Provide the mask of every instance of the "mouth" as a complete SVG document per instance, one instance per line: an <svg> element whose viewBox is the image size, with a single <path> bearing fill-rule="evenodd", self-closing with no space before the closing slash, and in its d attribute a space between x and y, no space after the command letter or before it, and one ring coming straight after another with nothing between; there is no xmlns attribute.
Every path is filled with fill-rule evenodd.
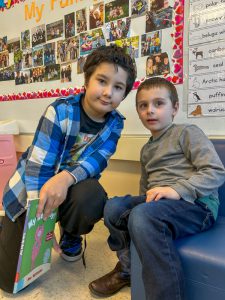
<svg viewBox="0 0 225 300"><path fill-rule="evenodd" d="M100 99L100 103L105 106L110 105L110 102Z"/></svg>
<svg viewBox="0 0 225 300"><path fill-rule="evenodd" d="M153 124L157 123L157 119L147 119L147 123L149 124Z"/></svg>

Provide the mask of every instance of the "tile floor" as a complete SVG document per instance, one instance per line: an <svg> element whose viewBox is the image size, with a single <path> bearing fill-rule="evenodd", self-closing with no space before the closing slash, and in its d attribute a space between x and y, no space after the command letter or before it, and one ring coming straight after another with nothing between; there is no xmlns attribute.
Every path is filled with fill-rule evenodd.
<svg viewBox="0 0 225 300"><path fill-rule="evenodd" d="M53 251L52 254L52 265L51 270L39 278L24 290L15 295L13 295L0 291L0 300L13 299L36 300L44 300L48 299L61 300L80 300L103 299L90 294L88 287L89 282L103 275L114 268L117 261L116 255L108 249L107 240L108 232L101 220L96 225L94 229L87 237L87 244L86 255L85 253L87 267L85 269L81 261L73 263L69 263L63 260ZM130 300L130 288L126 287L118 293L106 299L113 300ZM56 229L56 235L58 235L58 226Z"/></svg>

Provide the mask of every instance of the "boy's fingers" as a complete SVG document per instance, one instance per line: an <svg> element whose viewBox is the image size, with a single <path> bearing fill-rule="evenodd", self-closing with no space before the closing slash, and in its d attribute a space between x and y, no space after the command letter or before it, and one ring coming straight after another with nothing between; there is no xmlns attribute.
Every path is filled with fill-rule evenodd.
<svg viewBox="0 0 225 300"><path fill-rule="evenodd" d="M40 216L42 213L44 209L45 204L47 199L46 197L40 195L39 204L37 210L36 218L37 216L37 218L40 217Z"/></svg>
<svg viewBox="0 0 225 300"><path fill-rule="evenodd" d="M159 193L158 193L155 198L154 200L157 201L161 199L162 197L163 196Z"/></svg>
<svg viewBox="0 0 225 300"><path fill-rule="evenodd" d="M53 206L54 200L48 198L48 202L47 200L44 208L44 212L43 219L46 220L49 216L51 213L53 209Z"/></svg>
<svg viewBox="0 0 225 300"><path fill-rule="evenodd" d="M147 193L147 195L146 202L150 202L150 201L154 200L155 196L155 194L153 190L149 190Z"/></svg>
<svg viewBox="0 0 225 300"><path fill-rule="evenodd" d="M53 236L53 248L59 255L62 251L56 239L55 234Z"/></svg>

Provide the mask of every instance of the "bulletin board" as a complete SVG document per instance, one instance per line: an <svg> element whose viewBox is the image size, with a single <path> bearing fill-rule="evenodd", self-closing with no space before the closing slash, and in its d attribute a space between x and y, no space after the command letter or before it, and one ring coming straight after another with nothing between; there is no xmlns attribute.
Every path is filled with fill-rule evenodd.
<svg viewBox="0 0 225 300"><path fill-rule="evenodd" d="M146 77L162 76L176 84L183 84L183 26L184 0L116 0L112 1L64 0L10 0L6 1L0 0L0 102L52 98L79 93L83 85L83 67L87 55L99 46L114 43L125 48L127 52L135 60L137 67L137 80L134 85L134 90Z"/></svg>
<svg viewBox="0 0 225 300"><path fill-rule="evenodd" d="M143 79L147 76L154 76L147 72L146 64L148 57L157 55L146 51L145 46L154 33L158 31L161 42L159 53L168 53L170 68L170 74L160 74L175 83L180 100L180 109L175 119L175 123L192 123L198 125L207 134L213 136L225 136L224 102L225 96L223 81L223 68L215 72L216 64L224 64L223 59L225 51L224 39L225 35L223 14L214 15L220 11L224 12L224 0L213 1L209 0L173 1L162 0L144 2L144 9L139 5L139 13L135 14L133 6L137 2L129 0L129 11L124 9L123 25L130 25L129 36L133 41L135 59L137 66L137 80L134 89L120 105L118 110L126 117L123 135L141 136L149 134L138 119L135 107L135 90ZM78 93L83 85L83 75L81 71L88 49L82 53L75 51L71 52L76 58L70 61L69 50L66 57L58 55L57 44L61 49L66 46L66 39L72 40L75 44L81 41L80 36L87 32L90 39L102 29L103 34L106 44L110 42L110 24L105 17L106 5L117 1L59 0L0 0L0 52L8 51L8 65L0 69L0 78L4 69L6 77L11 73L15 77L14 61L13 46L25 48L22 55L22 65L28 76L35 78L35 68L41 70L47 67L45 75L46 81L39 79L29 83L15 84L15 78L8 80L0 80L0 120L9 119L16 119L19 125L20 134L32 134L36 129L38 122L46 107L58 97ZM160 24L160 15L167 6L173 8L172 26L167 28L159 28L169 23L164 19L164 25ZM103 21L91 22L90 13L102 10L101 1L104 5ZM45 39L42 44L34 40L34 47L32 47L32 38L38 30L45 29ZM210 58L215 60L214 70L206 76L204 70L203 62L208 64ZM70 22L70 15L74 13L75 34L73 28L69 33L65 31L65 24ZM43 65L34 67L32 59L42 52L43 54ZM71 82L68 76L62 76L68 65L71 65ZM54 72L49 72L52 62L59 65ZM208 26L203 25L207 12L213 16L207 19ZM196 55L194 48L198 48L198 52L204 51L205 56L202 60L201 54ZM203 85L195 85L195 78L204 80ZM154 23L146 26L147 20L153 15ZM200 26L195 28L194 22L198 25L199 18L194 19L196 15L201 15ZM191 114L201 104L201 113ZM121 45L123 40L118 38L117 43ZM15 56L18 63L20 52ZM117 25L117 18L111 21ZM54 52L54 55L46 55L50 52ZM154 26L158 26L158 30L154 30ZM54 32L53 27L59 29ZM9 45L6 50L4 44ZM196 97L195 91L201 100ZM50 79L52 73L54 80ZM195 71L195 63L198 75ZM206 111L210 108L210 114ZM28 60L23 59L26 55ZM137 47L137 36L139 40ZM149 31L149 27L154 31Z"/></svg>

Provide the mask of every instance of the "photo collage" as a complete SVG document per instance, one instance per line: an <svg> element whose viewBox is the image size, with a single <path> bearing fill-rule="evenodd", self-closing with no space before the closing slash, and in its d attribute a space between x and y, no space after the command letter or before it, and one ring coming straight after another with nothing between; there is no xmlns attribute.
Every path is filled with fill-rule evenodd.
<svg viewBox="0 0 225 300"><path fill-rule="evenodd" d="M63 16L62 19L48 24L44 24L22 31L19 37L9 39L5 36L0 38L0 81L8 81L14 80L16 85L35 83L46 81L60 80L63 83L72 81L72 71L80 75L83 71L86 56L98 47L114 43L119 46L124 48L126 51L134 60L140 57L146 57L146 77L169 74L171 71L168 54L162 50L162 30L166 28L172 27L173 13L173 9L168 0L115 0L107 3L101 2L72 12ZM131 26L132 19L137 18L145 15L145 32L141 35L132 35Z"/></svg>

